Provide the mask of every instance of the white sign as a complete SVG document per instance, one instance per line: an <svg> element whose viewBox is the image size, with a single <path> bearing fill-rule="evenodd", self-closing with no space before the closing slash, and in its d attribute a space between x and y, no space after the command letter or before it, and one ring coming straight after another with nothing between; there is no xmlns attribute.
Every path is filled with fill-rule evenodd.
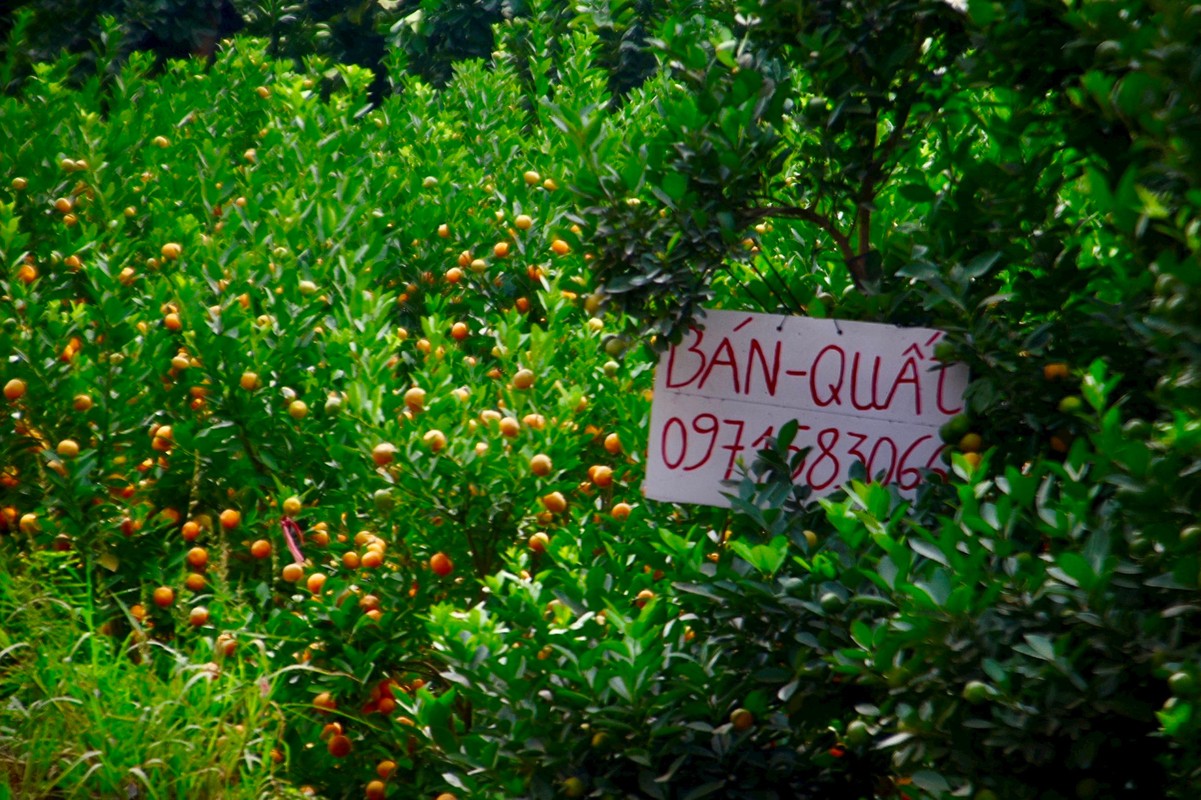
<svg viewBox="0 0 1201 800"><path fill-rule="evenodd" d="M851 464L862 461L869 476L911 493L922 479L922 470L939 468L943 444L937 428L961 412L969 371L961 364L944 365L933 358L934 347L945 333L931 329L729 311L708 311L703 330L693 327L680 343L663 353L658 366L652 412L645 493L650 499L728 507L724 493L737 491L722 481L741 479L740 463L751 464L757 451L769 445L787 421L799 421L793 451L812 448L792 479L813 488L813 497L834 493L848 479Z"/></svg>

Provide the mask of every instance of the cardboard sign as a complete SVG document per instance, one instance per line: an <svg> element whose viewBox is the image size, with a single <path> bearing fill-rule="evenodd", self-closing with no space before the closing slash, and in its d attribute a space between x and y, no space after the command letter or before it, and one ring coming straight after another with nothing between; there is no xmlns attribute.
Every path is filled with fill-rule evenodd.
<svg viewBox="0 0 1201 800"><path fill-rule="evenodd" d="M814 498L837 491L848 478L852 463L863 462L869 476L911 493L922 479L922 470L939 467L944 445L937 428L961 411L969 373L963 364L944 365L933 358L934 346L945 334L933 329L727 311L709 311L702 330L694 327L680 343L662 354L656 375L645 488L646 497L664 501L729 506L725 493L735 490L722 482L740 479L739 462L750 463L788 421L797 420L799 425L792 449L812 448L793 477L798 484L811 486Z"/></svg>

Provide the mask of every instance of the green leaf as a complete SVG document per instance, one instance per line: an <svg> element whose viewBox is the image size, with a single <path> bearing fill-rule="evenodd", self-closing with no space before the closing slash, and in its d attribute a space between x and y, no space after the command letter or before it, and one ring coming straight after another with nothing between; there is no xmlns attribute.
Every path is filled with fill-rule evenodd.
<svg viewBox="0 0 1201 800"><path fill-rule="evenodd" d="M770 576L775 575L783 565L788 555L789 541L785 536L776 536L767 544L751 546L740 540L734 540L730 541L730 547L735 553L753 566L757 570Z"/></svg>
<svg viewBox="0 0 1201 800"><path fill-rule="evenodd" d="M852 640L865 650L870 651L873 649L873 635L871 630L865 623L860 620L854 620L851 625L851 632Z"/></svg>
<svg viewBox="0 0 1201 800"><path fill-rule="evenodd" d="M686 176L675 171L664 174L661 180L660 186L664 193L676 203L679 203L684 197L688 187L688 180Z"/></svg>
<svg viewBox="0 0 1201 800"><path fill-rule="evenodd" d="M950 566L949 562L945 554L933 543L917 538L912 537L907 540L910 547L920 555L945 566Z"/></svg>
<svg viewBox="0 0 1201 800"><path fill-rule="evenodd" d="M912 774L911 778L914 784L925 791L934 794L943 794L951 791L951 787L944 777L940 774L931 770L918 770Z"/></svg>
<svg viewBox="0 0 1201 800"><path fill-rule="evenodd" d="M1002 256L998 250L981 254L971 260L968 264L963 267L964 273L970 278L978 278L988 273Z"/></svg>
<svg viewBox="0 0 1201 800"><path fill-rule="evenodd" d="M898 190L898 194L904 199L915 204L927 204L933 202L937 196L932 189L923 184L912 183L902 184Z"/></svg>
<svg viewBox="0 0 1201 800"><path fill-rule="evenodd" d="M1054 662L1056 658L1053 642L1050 637L1036 634L1027 634L1023 637L1029 646L1028 653L1047 661Z"/></svg>
<svg viewBox="0 0 1201 800"><path fill-rule="evenodd" d="M901 277L907 277L925 281L931 280L940 277L942 273L938 265L932 262L931 261L914 261L909 263L897 270L896 274Z"/></svg>
<svg viewBox="0 0 1201 800"><path fill-rule="evenodd" d="M968 0L967 7L968 14L972 22L978 26L985 27L1003 18L1003 6L991 0Z"/></svg>
<svg viewBox="0 0 1201 800"><path fill-rule="evenodd" d="M1097 577L1090 564L1080 555L1074 552L1066 552L1059 555L1056 560L1057 565L1082 588L1087 590L1092 588Z"/></svg>
<svg viewBox="0 0 1201 800"><path fill-rule="evenodd" d="M1165 733L1170 736L1175 736L1184 730L1192 718L1193 714L1193 707L1191 703L1185 702L1178 702L1171 707L1155 712L1157 717Z"/></svg>
<svg viewBox="0 0 1201 800"><path fill-rule="evenodd" d="M727 782L723 780L708 783L694 789L683 796L680 800L698 800L713 794L721 790L725 787Z"/></svg>
<svg viewBox="0 0 1201 800"><path fill-rule="evenodd" d="M996 683L1000 685L1004 685L1008 678L1008 676L1004 668L1000 663L993 659L984 659L982 663L982 667L986 674Z"/></svg>

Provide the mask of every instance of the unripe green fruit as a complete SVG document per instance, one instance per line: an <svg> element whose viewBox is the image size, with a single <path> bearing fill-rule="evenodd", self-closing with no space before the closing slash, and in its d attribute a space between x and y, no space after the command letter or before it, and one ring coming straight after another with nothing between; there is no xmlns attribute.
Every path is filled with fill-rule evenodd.
<svg viewBox="0 0 1201 800"><path fill-rule="evenodd" d="M991 694L990 686L980 681L971 681L964 687L962 695L964 699L973 704L978 704L984 702L990 698Z"/></svg>
<svg viewBox="0 0 1201 800"><path fill-rule="evenodd" d="M627 343L622 339L616 336L611 336L606 338L603 346L606 354L613 357L617 357L623 354L627 348Z"/></svg>
<svg viewBox="0 0 1201 800"><path fill-rule="evenodd" d="M387 513L393 510L395 506L395 498L389 489L379 489L373 493L373 500L377 511L381 513Z"/></svg>
<svg viewBox="0 0 1201 800"><path fill-rule="evenodd" d="M853 720L847 727L845 738L846 742L854 747L863 747L871 741L872 737L870 727L863 720Z"/></svg>
<svg viewBox="0 0 1201 800"><path fill-rule="evenodd" d="M1192 675L1186 672L1176 672L1169 678L1168 682L1169 688L1174 695L1180 697L1190 696L1196 693L1197 686L1196 681Z"/></svg>
<svg viewBox="0 0 1201 800"><path fill-rule="evenodd" d="M1058 405L1058 409L1061 413L1070 414L1079 412L1083 407L1083 401L1079 396L1071 395L1062 399Z"/></svg>
<svg viewBox="0 0 1201 800"><path fill-rule="evenodd" d="M971 423L968 417L962 413L952 418L942 425L939 429L940 438L947 443L956 442L970 432Z"/></svg>

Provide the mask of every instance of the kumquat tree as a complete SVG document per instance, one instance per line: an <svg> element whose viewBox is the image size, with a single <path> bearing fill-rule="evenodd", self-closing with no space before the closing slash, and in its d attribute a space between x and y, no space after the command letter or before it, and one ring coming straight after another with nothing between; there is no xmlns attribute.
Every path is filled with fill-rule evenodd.
<svg viewBox="0 0 1201 800"><path fill-rule="evenodd" d="M36 2L0 17L0 798L243 798L987 800L1194 799L1201 782L1201 7L1160 0L509 0ZM896 361L818 340L827 334L905 351ZM739 352L741 331L765 331Z"/></svg>

